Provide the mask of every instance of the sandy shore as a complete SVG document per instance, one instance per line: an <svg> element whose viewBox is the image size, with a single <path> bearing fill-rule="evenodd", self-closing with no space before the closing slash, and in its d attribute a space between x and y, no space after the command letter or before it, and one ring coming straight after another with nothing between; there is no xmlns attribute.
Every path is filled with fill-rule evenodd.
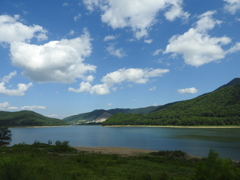
<svg viewBox="0 0 240 180"><path fill-rule="evenodd" d="M111 126L103 126L106 127L152 127L167 128L240 128L240 126L154 126L138 125L113 125Z"/></svg>
<svg viewBox="0 0 240 180"><path fill-rule="evenodd" d="M156 152L158 151L142 149L137 149L121 147L78 147L74 146L73 148L77 149L79 151L84 151L94 153L111 154L116 154L124 156L136 156L142 154L146 154L152 152Z"/></svg>
<svg viewBox="0 0 240 180"><path fill-rule="evenodd" d="M77 149L79 151L83 151L91 153L95 153L110 154L117 154L125 157L130 156L136 156L144 154L147 154L153 152L159 152L155 150L138 149L122 147L82 147L74 146L73 148ZM187 154L186 158L190 159L195 158L203 158L201 157L189 155Z"/></svg>
<svg viewBox="0 0 240 180"><path fill-rule="evenodd" d="M39 128L52 127L60 127L71 126L69 125L62 125L58 126L13 126L8 128Z"/></svg>

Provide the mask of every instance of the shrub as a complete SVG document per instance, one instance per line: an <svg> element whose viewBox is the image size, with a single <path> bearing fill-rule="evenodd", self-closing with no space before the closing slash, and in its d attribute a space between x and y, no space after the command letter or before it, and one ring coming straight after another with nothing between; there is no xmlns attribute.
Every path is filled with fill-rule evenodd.
<svg viewBox="0 0 240 180"><path fill-rule="evenodd" d="M195 180L239 180L240 174L240 170L235 166L231 160L232 159L224 159L220 158L218 153L214 150L212 149L211 148L207 158L203 159L203 161L199 163L198 167L197 165L195 176Z"/></svg>

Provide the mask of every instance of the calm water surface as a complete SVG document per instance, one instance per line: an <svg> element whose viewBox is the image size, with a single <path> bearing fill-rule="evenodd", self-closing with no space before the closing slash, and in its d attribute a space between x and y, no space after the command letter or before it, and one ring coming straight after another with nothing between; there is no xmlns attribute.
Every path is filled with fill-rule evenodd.
<svg viewBox="0 0 240 180"><path fill-rule="evenodd" d="M226 158L230 158L240 161L240 129L235 128L227 129L189 128L171 128L149 127L113 127L91 126L67 126L65 127L53 127L31 128L11 128L12 133L13 133L11 145L12 145L24 142L28 144L32 144L36 140L47 143L49 139L53 142L58 140L63 141L67 140L71 146L103 147L124 147L155 150L181 150L191 155L202 156L206 157L211 147L212 148L219 152L220 156Z"/></svg>

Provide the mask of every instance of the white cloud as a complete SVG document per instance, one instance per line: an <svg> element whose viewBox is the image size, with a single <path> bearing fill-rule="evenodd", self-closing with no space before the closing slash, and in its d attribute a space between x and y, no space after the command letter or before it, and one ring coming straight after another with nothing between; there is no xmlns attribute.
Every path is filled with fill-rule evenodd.
<svg viewBox="0 0 240 180"><path fill-rule="evenodd" d="M74 21L76 21L80 19L81 18L81 14L79 14L74 17Z"/></svg>
<svg viewBox="0 0 240 180"><path fill-rule="evenodd" d="M158 106L158 104L156 103L154 103L153 106Z"/></svg>
<svg viewBox="0 0 240 180"><path fill-rule="evenodd" d="M26 84L19 84L17 85L18 89L7 89L5 86L5 82L1 82L0 85L0 94L2 94L12 96L23 96L25 94L25 90L26 92L29 88L30 87L34 85L32 83Z"/></svg>
<svg viewBox="0 0 240 180"><path fill-rule="evenodd" d="M240 42L237 42L235 45L228 50L227 49L227 53L230 53L228 54L233 53L234 53L238 51L240 51Z"/></svg>
<svg viewBox="0 0 240 180"><path fill-rule="evenodd" d="M79 89L69 88L68 90L73 92L80 93L87 91L90 91L92 86L91 85L89 82L81 82L80 84L80 88Z"/></svg>
<svg viewBox="0 0 240 180"><path fill-rule="evenodd" d="M17 74L17 72L15 71L13 72L12 72L8 75L3 77L1 80L3 82L4 82L8 83L11 78Z"/></svg>
<svg viewBox="0 0 240 180"><path fill-rule="evenodd" d="M3 102L5 103L0 103L0 109L11 110L19 110L17 109L24 110L42 110L47 108L44 106L24 106L20 108L11 106L10 105L8 102Z"/></svg>
<svg viewBox="0 0 240 180"><path fill-rule="evenodd" d="M15 110L19 108L15 107L9 106L11 105L7 102L3 102L5 103L0 103L0 109L3 110Z"/></svg>
<svg viewBox="0 0 240 180"><path fill-rule="evenodd" d="M150 78L155 77L159 77L168 72L170 71L167 69L137 69L131 68L129 69L120 69L116 71L109 73L102 78L101 81L104 84L98 84L93 86L88 82L81 82L79 86L80 86L79 89L75 89L70 87L68 90L70 91L79 93L84 92L89 92L92 94L98 94L100 95L109 94L111 88L114 92L114 88L116 91L116 87L112 87L116 84L120 84L124 82L140 84L144 84L148 82Z"/></svg>
<svg viewBox="0 0 240 180"><path fill-rule="evenodd" d="M147 39L143 41L146 43L151 44L153 40L151 39Z"/></svg>
<svg viewBox="0 0 240 180"><path fill-rule="evenodd" d="M10 16L6 15L0 15L0 42L2 42L11 43L16 42L31 41L29 40L35 37L39 40L46 40L47 38L47 34L46 36L47 31L42 27L38 25L28 26L20 22L21 20L19 15Z"/></svg>
<svg viewBox="0 0 240 180"><path fill-rule="evenodd" d="M87 72L95 72L96 66L91 65L83 63L85 57L89 57L92 51L91 39L89 34L87 30L85 30L83 35L77 38L68 40L69 39L63 39L59 41L51 41L45 44L41 45L37 45L29 44L22 42L16 42L12 44L10 49L12 64L17 67L24 69L22 73L26 78L27 77L36 82L51 82L70 83L74 82L76 78L80 78L84 79Z"/></svg>
<svg viewBox="0 0 240 180"><path fill-rule="evenodd" d="M147 69L139 69L131 68L129 69L120 69L117 71L110 73L103 77L101 81L106 84L110 86L112 86L115 84L123 82L128 82L140 84L144 84L149 81L149 78L154 77L158 77L170 71L167 69L151 69L153 68Z"/></svg>
<svg viewBox="0 0 240 180"><path fill-rule="evenodd" d="M190 88L180 89L178 91L179 94L194 94L198 92L198 90L194 87Z"/></svg>
<svg viewBox="0 0 240 180"><path fill-rule="evenodd" d="M110 87L106 84L98 84L93 86L88 82L81 82L79 86L80 86L79 89L75 89L70 87L68 90L69 91L75 92L77 93L81 93L87 91L85 92L90 92L92 94L96 94L100 95L109 94L110 92Z"/></svg>
<svg viewBox="0 0 240 180"><path fill-rule="evenodd" d="M155 56L159 54L160 52L164 52L163 51L162 49L157 49L153 54L153 56Z"/></svg>
<svg viewBox="0 0 240 180"><path fill-rule="evenodd" d="M165 16L167 20L172 21L176 19L178 17L186 20L186 18L187 20L190 14L186 12L183 11L181 6L182 4L182 0L171 0L173 1L168 1L172 3L171 9L165 13Z"/></svg>
<svg viewBox="0 0 240 180"><path fill-rule="evenodd" d="M100 8L103 12L101 16L102 22L106 23L114 29L121 28L130 27L134 33L135 37L138 39L148 35L148 32L153 25L157 22L156 18L159 11L165 12L165 18L171 21L178 17L185 19L188 18L189 14L183 11L181 5L182 7L182 0L123 0L84 0L85 5L91 12L96 8Z"/></svg>
<svg viewBox="0 0 240 180"><path fill-rule="evenodd" d="M47 108L44 106L24 106L19 109L26 110L42 110Z"/></svg>
<svg viewBox="0 0 240 180"><path fill-rule="evenodd" d="M55 114L46 115L49 117L55 118L60 116Z"/></svg>
<svg viewBox="0 0 240 180"><path fill-rule="evenodd" d="M106 84L99 84L92 86L90 92L91 94L95 94L102 95L109 94L110 92L110 87Z"/></svg>
<svg viewBox="0 0 240 180"><path fill-rule="evenodd" d="M156 88L154 85L154 87L149 89L149 91L153 91L157 89Z"/></svg>
<svg viewBox="0 0 240 180"><path fill-rule="evenodd" d="M114 40L118 38L118 36L108 35L109 36L105 36L104 41Z"/></svg>
<svg viewBox="0 0 240 180"><path fill-rule="evenodd" d="M107 106L112 106L113 104L112 103L108 103Z"/></svg>
<svg viewBox="0 0 240 180"><path fill-rule="evenodd" d="M6 109L11 110L18 110L20 108L16 107L9 107Z"/></svg>
<svg viewBox="0 0 240 180"><path fill-rule="evenodd" d="M0 109L5 109L11 105L7 102L3 102L5 103L0 103Z"/></svg>
<svg viewBox="0 0 240 180"><path fill-rule="evenodd" d="M111 45L106 48L106 49L109 53L110 55L115 56L119 58L121 58L125 56L126 56L126 54L122 48L120 48L116 49L114 44L109 44Z"/></svg>
<svg viewBox="0 0 240 180"><path fill-rule="evenodd" d="M164 53L182 54L184 59L185 63L197 67L210 62L214 61L219 60L225 57L226 52L222 49L222 45L230 44L231 40L229 37L211 37L207 33L207 31L213 29L216 24L220 24L221 22L212 18L212 16L216 11L209 11L199 16L199 21L197 21L195 28L190 28L187 32L182 35L175 35L170 39L168 44Z"/></svg>
<svg viewBox="0 0 240 180"><path fill-rule="evenodd" d="M238 0L223 0L228 4L225 4L224 9L228 11L229 13L234 14L239 10L240 10L240 1Z"/></svg>

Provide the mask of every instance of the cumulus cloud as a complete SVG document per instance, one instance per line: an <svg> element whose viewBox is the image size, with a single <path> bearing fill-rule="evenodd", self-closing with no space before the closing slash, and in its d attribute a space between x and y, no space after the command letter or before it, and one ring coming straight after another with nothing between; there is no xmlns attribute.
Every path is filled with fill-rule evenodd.
<svg viewBox="0 0 240 180"><path fill-rule="evenodd" d="M103 12L101 16L102 23L106 23L114 29L121 28L130 27L134 33L135 37L138 39L142 38L143 36L147 36L150 28L157 22L156 17L159 11L165 12L165 16L167 20L172 21L178 17L185 19L190 15L182 10L182 0L163 0L159 1L153 0L120 0L83 0L84 3L88 10L92 11L97 8L100 8Z"/></svg>
<svg viewBox="0 0 240 180"><path fill-rule="evenodd" d="M226 3L224 7L225 10L232 14L235 14L239 9L240 11L240 1L238 0L224 0Z"/></svg>
<svg viewBox="0 0 240 180"><path fill-rule="evenodd" d="M79 89L75 89L70 87L68 90L74 92L80 93L85 92L89 92L92 94L97 94L101 95L108 94L111 92L111 88L112 90L116 89L116 87L112 87L116 84L120 84L125 82L132 83L140 84L144 84L148 82L150 78L155 77L159 77L168 72L170 71L167 69L137 69L131 68L129 69L120 69L116 71L109 73L102 78L101 80L102 84L98 84L93 86L88 82L81 82L79 86L80 86Z"/></svg>
<svg viewBox="0 0 240 180"><path fill-rule="evenodd" d="M189 13L188 12L184 12L182 9L181 4L182 6L182 0L171 0L173 1L168 1L172 3L171 9L165 13L165 16L167 20L172 21L176 19L177 17L180 18L184 19L188 19L189 15Z"/></svg>
<svg viewBox="0 0 240 180"><path fill-rule="evenodd" d="M89 34L87 30L85 30L83 35L77 38L68 40L69 39L63 39L59 41L51 41L45 44L41 45L36 45L30 44L23 42L15 42L11 44L10 51L12 62L14 66L24 69L23 70L22 74L32 80L36 82L49 82L70 83L74 82L76 78L86 78L85 74L89 72L95 72L96 66L91 65L83 63L85 57L87 57L91 54L92 50L91 39Z"/></svg>
<svg viewBox="0 0 240 180"><path fill-rule="evenodd" d="M0 109L3 110L19 110L17 109L22 110L43 110L47 108L44 106L24 106L20 108L11 106L10 105L8 102L3 102L5 103L0 103Z"/></svg>
<svg viewBox="0 0 240 180"><path fill-rule="evenodd" d="M234 53L238 51L240 51L240 42L238 42L228 50L227 51L228 54Z"/></svg>
<svg viewBox="0 0 240 180"><path fill-rule="evenodd" d="M11 78L17 74L17 72L15 71L13 72L12 72L8 75L4 76L1 80L3 82L4 82L8 83Z"/></svg>
<svg viewBox="0 0 240 180"><path fill-rule="evenodd" d="M187 32L182 35L175 35L170 39L168 44L164 53L182 54L184 59L185 63L197 67L202 65L213 61L223 59L227 53L222 49L222 46L230 43L231 39L228 37L211 37L207 32L215 27L215 25L219 24L222 22L211 18L215 11L209 11L199 16L199 19L196 24L194 28L190 28Z"/></svg>
<svg viewBox="0 0 240 180"><path fill-rule="evenodd" d="M118 38L118 36L109 35L104 37L104 41L114 40Z"/></svg>
<svg viewBox="0 0 240 180"><path fill-rule="evenodd" d="M46 40L47 38L47 34L46 36L47 30L42 27L38 25L29 26L25 25L22 23L19 15L10 16L6 15L0 15L0 42L10 43L10 44L14 42L19 42L30 41L31 39L35 37L36 38L39 40Z"/></svg>
<svg viewBox="0 0 240 180"><path fill-rule="evenodd" d="M0 103L0 109L5 109L11 105L7 102L3 102L5 103Z"/></svg>
<svg viewBox="0 0 240 180"><path fill-rule="evenodd" d="M115 56L119 58L121 58L125 56L126 56L126 54L122 48L120 48L116 49L114 44L110 44L106 49L109 53L110 55Z"/></svg>
<svg viewBox="0 0 240 180"><path fill-rule="evenodd" d="M23 84L21 83L16 86L19 88L15 89L7 89L5 86L5 82L1 82L0 85L0 94L2 94L10 96L23 96L25 94L25 90L26 92L29 88L30 87L34 85L31 83L27 84Z"/></svg>
<svg viewBox="0 0 240 180"><path fill-rule="evenodd" d="M113 104L112 103L108 103L107 106L112 106Z"/></svg>
<svg viewBox="0 0 240 180"><path fill-rule="evenodd" d="M24 106L19 109L26 110L43 110L47 108L44 106Z"/></svg>
<svg viewBox="0 0 240 180"><path fill-rule="evenodd" d="M12 72L8 75L4 76L1 80L3 82L0 82L0 94L2 94L12 96L23 96L25 93L29 88L30 87L34 85L32 83L26 84L19 83L17 86L19 88L15 89L7 89L5 86L6 82L7 84L11 78L17 74L17 72L15 71L13 72Z"/></svg>
<svg viewBox="0 0 240 180"><path fill-rule="evenodd" d="M178 91L179 94L194 94L198 92L198 90L194 87L190 88L180 89Z"/></svg>

